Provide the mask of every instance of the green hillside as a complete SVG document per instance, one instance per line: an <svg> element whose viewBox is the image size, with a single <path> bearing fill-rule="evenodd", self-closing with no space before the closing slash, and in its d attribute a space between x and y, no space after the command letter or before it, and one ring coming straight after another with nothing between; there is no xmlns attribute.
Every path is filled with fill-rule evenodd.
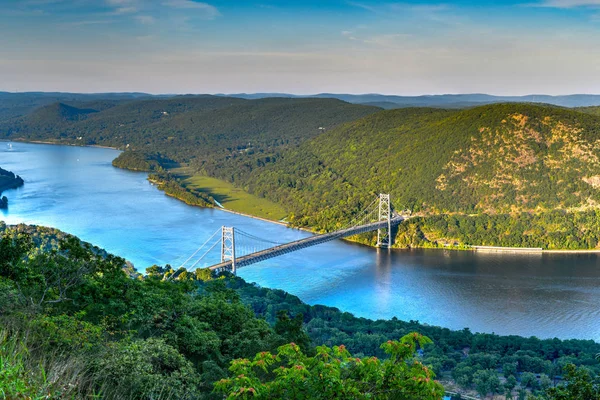
<svg viewBox="0 0 600 400"><path fill-rule="evenodd" d="M75 107L63 104L55 104L41 108L23 117L0 120L0 138L56 141L60 143L95 144L140 151L150 154L161 153L178 162L190 162L197 168L223 172L224 168L230 173L252 167L259 159L274 155L282 148L299 143L337 125L360 118L380 110L379 108L351 104L332 99L269 99L249 100L212 96L179 96L174 98L133 101L104 108L90 108L98 103L82 103ZM233 160L236 165L229 167Z"/></svg>
<svg viewBox="0 0 600 400"><path fill-rule="evenodd" d="M459 111L420 108L383 111L326 133L284 154L278 162L256 171L242 183L249 191L272 199L286 205L294 214L290 220L297 225L333 229L350 219L351 215L365 206L378 192L390 192L397 208L407 208L424 217L441 214L463 216L471 219L478 215L494 216L494 222L502 215L519 216L533 221L533 216L559 211L567 214L568 224L556 216L552 218L550 233L554 233L560 238L552 241L532 232L536 239L527 243L546 248L563 247L570 235L569 247L596 247L600 230L589 225L588 217L568 229L577 214L595 212L600 201L600 117L555 107L518 104L500 104ZM515 240L502 241L506 224L488 228L487 243L457 240L461 243L523 245ZM447 237L449 216L433 236L442 244L460 239L460 235ZM413 238L404 240L403 244L426 244L427 233L433 234L433 228L421 226L416 228L431 232L417 232ZM511 232L521 238L524 232Z"/></svg>
<svg viewBox="0 0 600 400"><path fill-rule="evenodd" d="M600 106L590 106L588 107L583 107L577 108L577 110L582 112L600 116Z"/></svg>
<svg viewBox="0 0 600 400"><path fill-rule="evenodd" d="M10 139L49 140L60 143L108 145L128 150L113 163L122 168L153 170L153 177L170 195L186 199L191 204L211 205L216 198L226 199L233 189L231 185L212 184L213 189L191 185L208 177L219 179L247 192L270 201L262 215L289 213L288 220L295 225L330 231L344 225L380 192L391 193L396 208L409 209L418 217L399 227L398 246L492 245L582 249L599 247L600 228L595 221L600 198L600 117L591 109L567 109L553 106L511 103L489 105L463 110L412 108L387 110L330 99L269 98L252 100L214 96L180 96L166 99L55 104L41 108L26 116L0 121L0 135ZM224 205L245 213L249 209L239 202ZM228 193L218 191L228 186Z"/></svg>
<svg viewBox="0 0 600 400"><path fill-rule="evenodd" d="M358 119L381 110L380 108L351 104L335 99L305 99L271 98L252 100L214 96L179 96L168 99L149 99L125 102L107 101L77 102L70 105L58 103L42 107L23 117L0 120L0 137L16 140L42 140L65 144L104 145L128 150L112 163L121 168L152 171L161 174L153 177L168 194L182 199L191 204L211 205L211 198L219 198L227 208L244 213L258 208L246 207L236 199L251 198L261 211L260 216L279 219L286 215L279 206L248 195L231 197L232 191L197 190L184 187L179 183L192 176L203 177L208 176L235 183L257 168L276 161L281 152L344 123ZM185 166L185 176L165 173L165 170ZM223 188L228 185L212 185L212 188Z"/></svg>

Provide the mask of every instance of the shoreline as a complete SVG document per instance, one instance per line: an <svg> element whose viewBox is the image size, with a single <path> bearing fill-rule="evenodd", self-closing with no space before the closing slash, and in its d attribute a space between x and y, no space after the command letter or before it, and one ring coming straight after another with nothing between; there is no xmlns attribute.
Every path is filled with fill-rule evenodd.
<svg viewBox="0 0 600 400"><path fill-rule="evenodd" d="M84 147L109 149L124 152L121 149L114 147L99 145L72 144L70 143L59 143L48 141L24 140L26 139L15 138L17 139L6 140L8 139L0 139L0 142L10 143L11 142L23 143L42 144L61 146Z"/></svg>
<svg viewBox="0 0 600 400"><path fill-rule="evenodd" d="M420 249L443 250L470 251L484 253L502 253L525 254L600 254L600 249L553 249L512 247L490 246L472 245L465 248L455 247L391 247L390 250L407 250ZM212 207L213 209L222 211L237 215L279 225L291 229L299 230L313 234L318 235L319 233L307 228L295 227L291 226L287 223L236 211L222 207ZM19 139L6 140L0 138L0 142L13 142L67 146L80 147L101 148L115 150L123 152L123 150L114 147L98 145L84 145L52 142L48 141L38 141ZM354 244L376 249L377 247L344 238L340 239L353 244ZM137 172L143 172L150 173L147 171L138 171L112 166L115 168ZM166 195L176 199L186 204L183 200L162 192ZM196 206L187 204L194 207L208 208L206 207Z"/></svg>

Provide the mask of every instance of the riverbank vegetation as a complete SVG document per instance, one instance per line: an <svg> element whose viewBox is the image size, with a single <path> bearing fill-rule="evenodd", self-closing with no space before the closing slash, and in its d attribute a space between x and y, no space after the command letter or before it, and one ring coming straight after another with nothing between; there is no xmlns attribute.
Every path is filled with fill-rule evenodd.
<svg viewBox="0 0 600 400"><path fill-rule="evenodd" d="M595 354L600 353L600 345L592 341L527 338L457 331L398 320L373 320L358 318L330 307L308 305L284 291L262 288L227 274L217 277L207 270L187 271L155 266L148 269L146 275L133 274L125 261L57 231L23 226L17 229L4 226L0 241L0 389L9 398L20 395L62 398L93 396L97 398L198 398L248 397L328 398L329 389L341 394L337 398L389 398L390 393L402 393L406 399L439 399L443 391L436 378L448 388L479 395L533 393L545 399L569 398L552 394L586 386L590 393L599 393L594 380L600 370Z"/></svg>
<svg viewBox="0 0 600 400"><path fill-rule="evenodd" d="M169 196L179 199L189 205L204 207L212 207L215 205L214 198L200 190L190 189L181 184L181 180L174 176L168 172L161 172L150 174L148 178L150 182L156 185L158 189L163 191Z"/></svg>
<svg viewBox="0 0 600 400"><path fill-rule="evenodd" d="M524 213L492 215L483 214L475 215L437 215L409 219L397 228L396 247L442 247L471 246L475 245L532 248L540 248L548 250L567 249L598 249L600 238L600 209L583 211L569 212L558 210L542 213Z"/></svg>
<svg viewBox="0 0 600 400"><path fill-rule="evenodd" d="M281 220L287 216L286 210L280 205L265 198L250 194L242 189L237 187L226 181L201 175L197 175L191 174L189 169L183 168L179 168L170 171L181 180L182 186L191 190L196 190L211 196L221 204L225 209L248 215L255 216L275 221Z"/></svg>
<svg viewBox="0 0 600 400"><path fill-rule="evenodd" d="M158 154L150 154L138 151L124 151L117 158L113 160L112 165L119 168L135 171L154 172L162 172L175 162Z"/></svg>
<svg viewBox="0 0 600 400"><path fill-rule="evenodd" d="M6 196L2 196L2 192L9 189L14 189L23 186L24 182L22 178L10 171L5 170L0 167L0 209L8 207L8 200Z"/></svg>
<svg viewBox="0 0 600 400"><path fill-rule="evenodd" d="M534 104L495 104L466 109L409 108L386 111L332 99L300 99L278 98L251 100L212 96L180 96L167 99L151 99L106 105L74 103L66 107L46 106L23 116L0 120L0 130L6 138L30 140L49 139L68 144L101 144L127 149L115 162L116 166L157 173L169 194L192 204L215 204L206 199L238 198L234 210L279 220L284 214L292 225L327 232L345 225L379 193L390 193L397 209L409 209L422 218L399 228L398 245L405 246L491 245L517 247L529 243L548 249L593 249L599 247L599 233L589 214L600 207L600 118L593 108L570 109ZM473 224L484 229L472 237ZM372 243L366 235L358 241ZM251 195L242 199L240 190ZM540 223L526 228L526 223ZM266 199L259 205L256 198ZM176 172L183 167L185 174Z"/></svg>

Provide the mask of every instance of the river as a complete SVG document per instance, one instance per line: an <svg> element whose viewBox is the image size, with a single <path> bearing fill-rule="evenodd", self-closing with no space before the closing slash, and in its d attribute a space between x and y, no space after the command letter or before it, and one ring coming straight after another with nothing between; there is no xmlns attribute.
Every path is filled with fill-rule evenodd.
<svg viewBox="0 0 600 400"><path fill-rule="evenodd" d="M527 336L593 339L600 342L600 262L597 254L490 254L461 251L429 250L378 250L340 241L334 241L239 269L240 277L266 287L279 288L298 296L307 303L333 306L360 316L374 319L394 317L457 329L468 327L473 331ZM279 241L292 241L310 234L282 226L217 210L192 207L164 195L146 180L146 174L126 171L112 167L111 162L119 153L110 149L16 143L0 143L0 166L21 175L26 182L22 188L4 192L9 200L9 209L0 211L0 219L9 224L23 223L50 226L70 233L131 261L141 271L153 264L178 266L221 226L232 226L261 237ZM201 265L206 266L219 261L218 251L213 251Z"/></svg>

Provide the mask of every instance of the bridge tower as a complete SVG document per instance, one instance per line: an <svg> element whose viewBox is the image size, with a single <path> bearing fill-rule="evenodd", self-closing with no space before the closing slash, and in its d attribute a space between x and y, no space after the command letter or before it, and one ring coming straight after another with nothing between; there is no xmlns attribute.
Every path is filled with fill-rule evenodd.
<svg viewBox="0 0 600 400"><path fill-rule="evenodd" d="M234 227L227 227L223 226L222 229L221 252L221 262L230 261L232 262L232 268L231 272L236 276L235 253L235 236Z"/></svg>
<svg viewBox="0 0 600 400"><path fill-rule="evenodd" d="M392 218L390 195L388 194L379 194L379 221L387 221L387 228L382 228L378 229L377 247L389 248L393 243L392 231L391 226L391 216Z"/></svg>

